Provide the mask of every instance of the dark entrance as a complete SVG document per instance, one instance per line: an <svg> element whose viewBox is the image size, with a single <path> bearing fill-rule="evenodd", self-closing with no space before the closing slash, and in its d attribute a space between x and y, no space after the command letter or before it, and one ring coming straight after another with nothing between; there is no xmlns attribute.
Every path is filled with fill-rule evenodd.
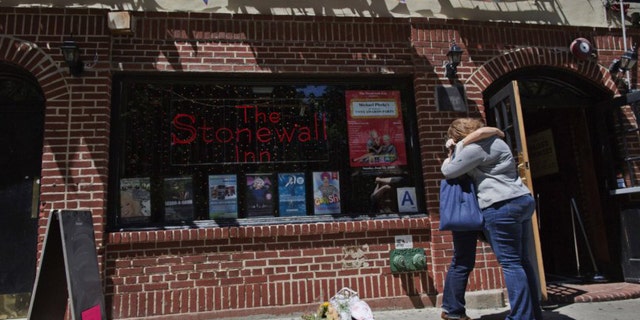
<svg viewBox="0 0 640 320"><path fill-rule="evenodd" d="M562 281L583 281L591 279L597 274L604 274L608 280L620 279L618 239L614 231L619 224L616 217L617 210L612 202L607 185L610 150L606 148L608 132L612 132L613 120L599 102L611 100L611 95L601 88L581 80L578 76L549 69L537 69L535 70L521 70L486 91L486 98L490 97L509 80L517 80L523 115L524 131L526 138L534 195L537 201L537 213L543 263L547 282ZM494 117L487 109L489 125ZM584 233L579 225L581 221L584 226Z"/></svg>
<svg viewBox="0 0 640 320"><path fill-rule="evenodd" d="M35 278L36 265L39 180L41 169L43 141L44 97L36 80L22 69L5 63L0 63L0 145L2 149L0 155L0 317L5 318L24 317L28 309L29 297Z"/></svg>

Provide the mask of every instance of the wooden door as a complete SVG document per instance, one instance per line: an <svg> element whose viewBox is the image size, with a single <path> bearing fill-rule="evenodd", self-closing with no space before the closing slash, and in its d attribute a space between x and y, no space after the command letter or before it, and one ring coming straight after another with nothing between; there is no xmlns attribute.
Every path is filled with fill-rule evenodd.
<svg viewBox="0 0 640 320"><path fill-rule="evenodd" d="M493 96L490 98L488 115L494 116L487 121L494 121L493 125L501 129L505 134L505 140L511 148L513 153L517 158L518 170L521 178L533 194L535 194L533 188L524 126L522 109L519 94L517 81L512 81ZM532 253L530 258L534 263L539 282L539 288L542 300L547 300L546 282L542 257L538 227L537 213L535 211L532 218L533 238L534 248L530 248Z"/></svg>

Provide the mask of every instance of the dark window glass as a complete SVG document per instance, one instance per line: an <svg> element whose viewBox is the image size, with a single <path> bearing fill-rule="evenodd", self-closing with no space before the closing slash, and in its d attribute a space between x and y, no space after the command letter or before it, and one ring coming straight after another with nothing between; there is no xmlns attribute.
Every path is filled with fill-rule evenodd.
<svg viewBox="0 0 640 320"><path fill-rule="evenodd" d="M187 225L205 221L226 224L266 222L275 223L309 218L328 219L423 212L422 189L415 124L415 114L409 82L396 79L373 84L356 79L344 82L295 80L274 82L204 79L196 81L179 78L161 81L137 76L120 76L115 79L112 131L110 221L114 227Z"/></svg>

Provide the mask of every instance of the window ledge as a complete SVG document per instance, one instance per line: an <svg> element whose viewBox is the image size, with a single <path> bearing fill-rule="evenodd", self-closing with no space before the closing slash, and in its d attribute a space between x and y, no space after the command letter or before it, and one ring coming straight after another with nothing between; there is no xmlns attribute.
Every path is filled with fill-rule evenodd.
<svg viewBox="0 0 640 320"><path fill-rule="evenodd" d="M627 188L623 188L611 190L610 193L612 195L633 194L631 193L640 193L640 187L629 187Z"/></svg>
<svg viewBox="0 0 640 320"><path fill-rule="evenodd" d="M394 214L374 217L365 216L353 217L317 217L266 218L260 219L255 218L234 220L232 222L218 222L211 220L193 221L191 225L177 226L168 226L153 228L122 229L108 233L108 245L124 245L129 244L186 241L201 241L205 240L255 238L264 237L287 236L318 235L398 229L418 229L429 230L429 217L425 214L419 214L403 215Z"/></svg>

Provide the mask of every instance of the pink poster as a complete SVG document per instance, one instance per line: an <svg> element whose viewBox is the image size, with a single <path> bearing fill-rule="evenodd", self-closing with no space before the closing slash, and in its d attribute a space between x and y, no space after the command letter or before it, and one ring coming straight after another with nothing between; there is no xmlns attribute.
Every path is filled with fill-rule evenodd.
<svg viewBox="0 0 640 320"><path fill-rule="evenodd" d="M399 91L357 91L346 91L346 99L350 157L352 167L370 167L375 166L380 167L402 165L407 164L405 145L405 137L403 125Z"/></svg>

